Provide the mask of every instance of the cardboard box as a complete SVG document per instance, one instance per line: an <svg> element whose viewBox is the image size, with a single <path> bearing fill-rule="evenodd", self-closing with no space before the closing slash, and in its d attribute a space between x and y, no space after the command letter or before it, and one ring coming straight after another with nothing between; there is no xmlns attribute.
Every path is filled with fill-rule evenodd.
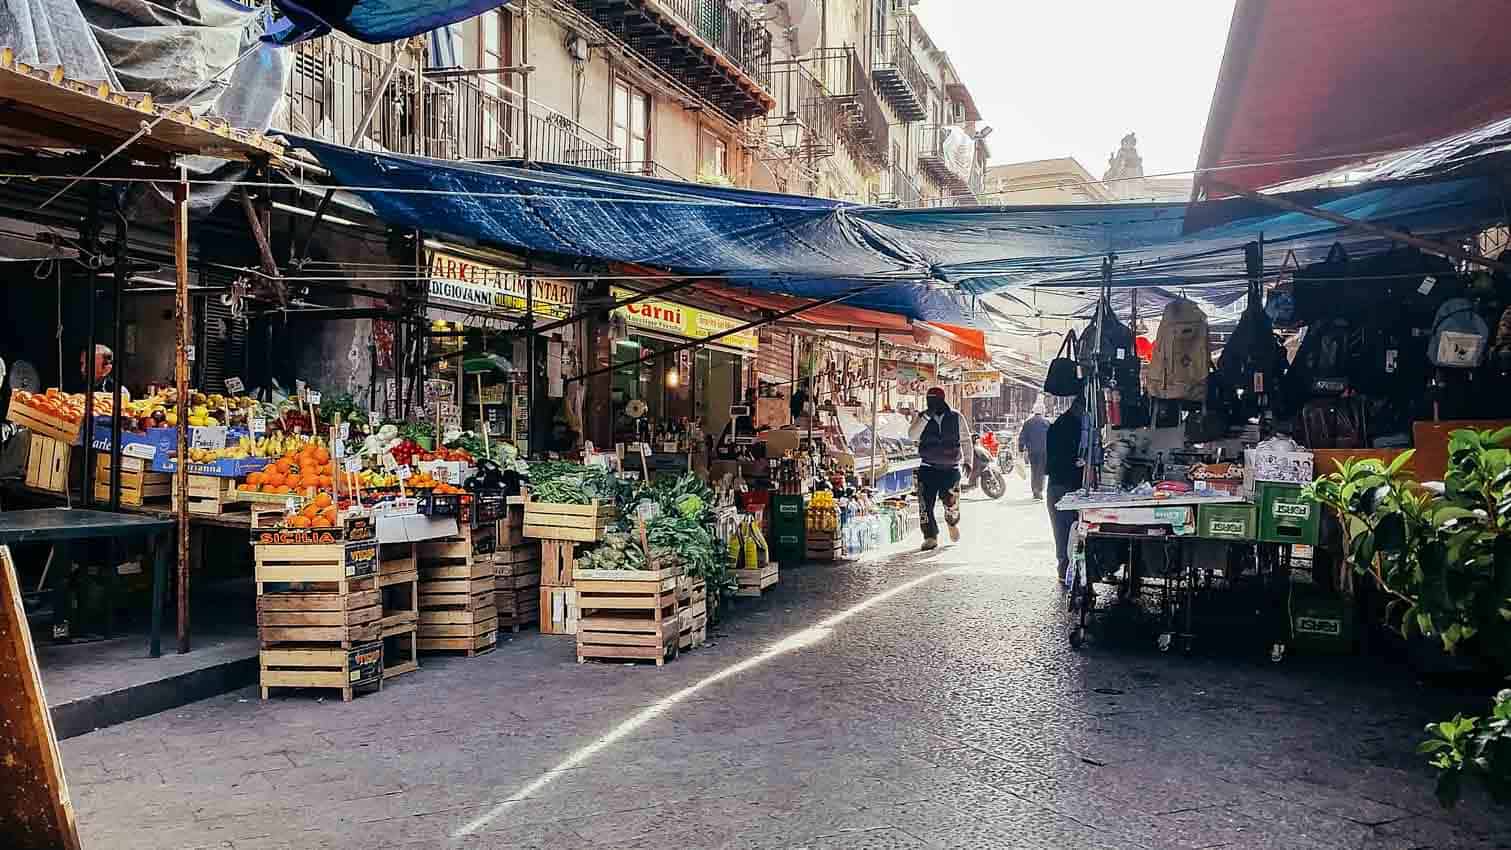
<svg viewBox="0 0 1511 850"><path fill-rule="evenodd" d="M1255 482L1265 482L1299 484L1311 483L1314 479L1314 457L1311 451L1284 452L1253 449L1245 451L1246 468L1245 475L1247 481L1250 477Z"/></svg>

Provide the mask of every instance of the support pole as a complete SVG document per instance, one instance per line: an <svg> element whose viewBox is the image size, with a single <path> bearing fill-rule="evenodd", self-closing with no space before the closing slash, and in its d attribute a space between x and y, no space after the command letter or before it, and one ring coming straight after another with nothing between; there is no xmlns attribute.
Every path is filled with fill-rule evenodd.
<svg viewBox="0 0 1511 850"><path fill-rule="evenodd" d="M877 449L879 441L878 429L879 425L881 343L879 329L873 331L872 397L870 466L871 488L875 489L877 481L877 466L878 458Z"/></svg>
<svg viewBox="0 0 1511 850"><path fill-rule="evenodd" d="M115 380L113 390L114 409L116 413L111 422L111 458L110 511L120 511L122 469L122 442L120 412L122 408L122 398L124 354L123 290L130 271L130 262L127 242L128 222L119 207L113 209L115 216L115 233L113 283L113 345L116 357ZM156 605L160 606L160 600L155 600ZM160 540L158 546L164 545Z"/></svg>
<svg viewBox="0 0 1511 850"><path fill-rule="evenodd" d="M1394 228L1352 218L1324 210L1295 203L1284 198L1216 183L1211 186L1211 190L1237 195L1274 208L1310 216L1384 237L1436 255L1459 260L1504 273L1511 273L1511 269L1506 264L1461 249L1453 245L1422 238Z"/></svg>
<svg viewBox="0 0 1511 850"><path fill-rule="evenodd" d="M175 370L176 404L178 421L176 482L178 486L174 502L177 525L177 637L179 654L190 650L189 619L189 580L188 459L189 366L187 353L190 337L190 319L188 241L189 187L186 173L181 167L179 179L174 188L174 216L173 237L176 274L175 311Z"/></svg>
<svg viewBox="0 0 1511 850"><path fill-rule="evenodd" d="M529 118L530 98L530 73L524 73L521 85L524 103L521 111L521 133L523 148L523 159L527 162L531 161L532 151L531 127ZM513 61L519 65L528 65L530 53L530 12L528 0L519 0L521 24L521 57ZM531 289L527 283L527 293Z"/></svg>
<svg viewBox="0 0 1511 850"><path fill-rule="evenodd" d="M95 477L93 439L95 384L98 378L96 367L98 278L97 264L100 225L99 218L101 191L99 182L90 187L84 238L90 258L87 269L86 280L88 302L86 306L87 334L84 360L86 381L84 411L81 424L84 468L82 472L82 502L87 506L94 504L94 485Z"/></svg>

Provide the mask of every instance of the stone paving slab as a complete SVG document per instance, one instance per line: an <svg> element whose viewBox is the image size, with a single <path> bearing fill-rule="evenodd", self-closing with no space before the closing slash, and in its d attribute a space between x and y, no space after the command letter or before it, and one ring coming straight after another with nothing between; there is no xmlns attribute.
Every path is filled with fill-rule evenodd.
<svg viewBox="0 0 1511 850"><path fill-rule="evenodd" d="M665 667L575 663L572 640L523 632L481 658L426 658L423 668L349 704L296 694L261 703L248 689L70 739L61 746L87 847L135 848L728 848L734 850L845 848L1442 848L1511 847L1511 828L1479 799L1457 813L1442 813L1431 797L1431 774L1412 753L1422 723L1443 711L1442 700L1400 673L1350 659L1271 666L1260 659L1165 656L1141 646L1068 648L1064 612L1051 572L1042 502L966 502L966 541L927 555L907 553L855 563L786 569L775 594L747 603L700 649ZM923 576L927 580L879 600L875 596ZM802 631L837 616L827 632Z"/></svg>

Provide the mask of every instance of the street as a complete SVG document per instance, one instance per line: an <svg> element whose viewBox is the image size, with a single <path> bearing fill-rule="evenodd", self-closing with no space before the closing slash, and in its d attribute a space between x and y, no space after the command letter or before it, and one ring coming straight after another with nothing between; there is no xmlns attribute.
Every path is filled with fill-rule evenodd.
<svg viewBox="0 0 1511 850"><path fill-rule="evenodd" d="M524 632L487 657L426 659L423 668L349 704L296 694L260 703L253 688L64 741L63 756L86 847L820 848L1471 848L1509 846L1511 829L1476 795L1448 814L1431 797L1431 773L1413 752L1423 724L1442 709L1404 674L1359 659L1268 661L1222 654L1160 655L1149 645L1096 645L1079 654L1069 649L1044 509L1013 476L1007 498L992 504L968 495L962 543L923 556L911 548L852 564L784 569L777 593L740 603L706 647L663 667L575 663L572 639Z"/></svg>

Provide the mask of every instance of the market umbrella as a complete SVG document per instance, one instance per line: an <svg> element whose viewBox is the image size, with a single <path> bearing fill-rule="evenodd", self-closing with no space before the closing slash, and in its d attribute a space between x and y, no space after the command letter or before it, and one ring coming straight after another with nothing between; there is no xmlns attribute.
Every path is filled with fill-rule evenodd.
<svg viewBox="0 0 1511 850"><path fill-rule="evenodd" d="M482 374L493 372L511 372L516 371L511 361L499 354L491 352L477 352L464 357L462 364L463 373L476 375L479 397L479 418L485 452L491 456L486 409L483 400L483 391Z"/></svg>

